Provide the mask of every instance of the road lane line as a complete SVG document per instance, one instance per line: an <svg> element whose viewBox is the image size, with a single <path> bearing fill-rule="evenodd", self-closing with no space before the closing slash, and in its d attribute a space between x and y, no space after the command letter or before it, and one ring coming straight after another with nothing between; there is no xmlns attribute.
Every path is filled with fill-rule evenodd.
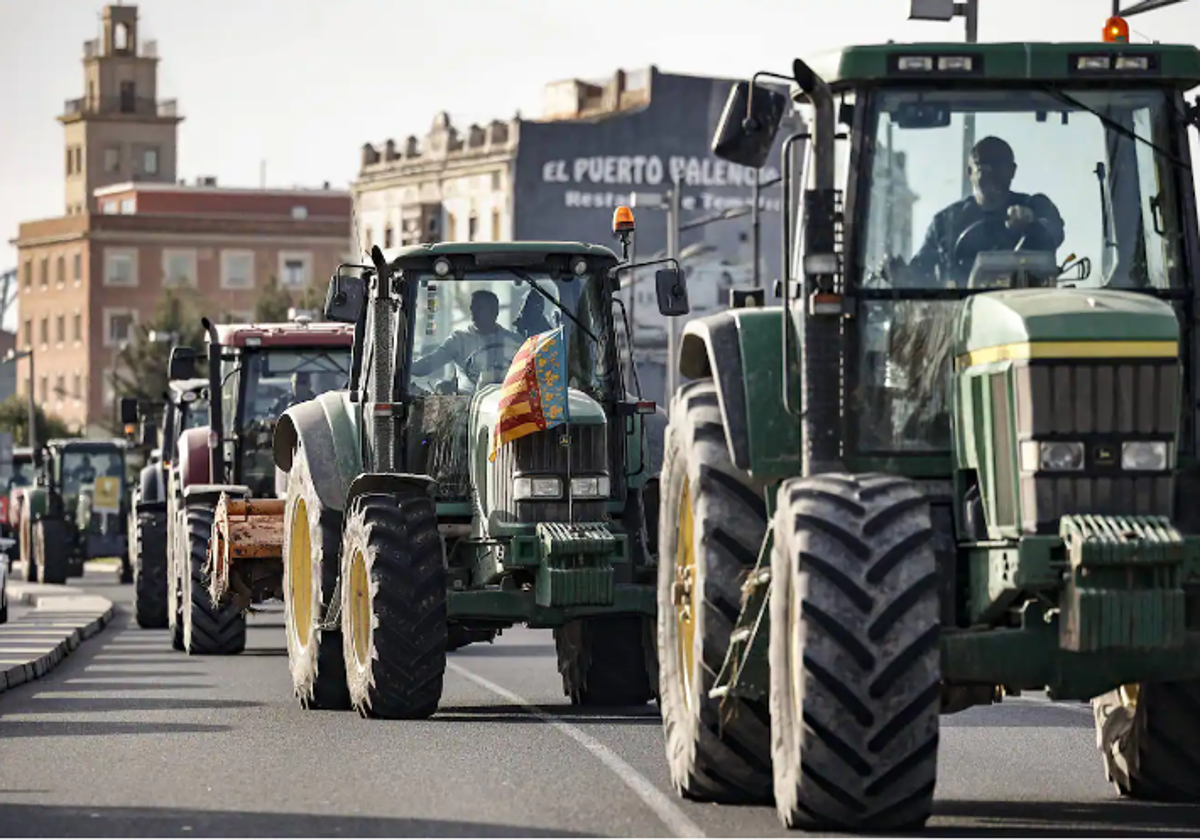
<svg viewBox="0 0 1200 840"><path fill-rule="evenodd" d="M448 668L481 687L527 709L535 716L552 726L578 743L615 774L670 830L677 837L706 838L704 831L689 819L683 811L667 796L636 770L606 746L577 727L558 718L519 695L470 671L455 663L449 661Z"/></svg>

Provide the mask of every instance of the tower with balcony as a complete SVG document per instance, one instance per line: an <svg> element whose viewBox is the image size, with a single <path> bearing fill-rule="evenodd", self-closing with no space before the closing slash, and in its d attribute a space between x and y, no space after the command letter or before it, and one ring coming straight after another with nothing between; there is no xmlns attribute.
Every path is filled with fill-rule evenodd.
<svg viewBox="0 0 1200 840"><path fill-rule="evenodd" d="M139 42L137 6L116 4L103 8L101 37L84 43L84 96L68 101L59 120L64 125L65 198L67 216L95 211L92 195L96 189L113 184L140 181L171 183L176 180L178 124L182 121L174 100L159 101L157 94L158 53L154 41Z"/></svg>

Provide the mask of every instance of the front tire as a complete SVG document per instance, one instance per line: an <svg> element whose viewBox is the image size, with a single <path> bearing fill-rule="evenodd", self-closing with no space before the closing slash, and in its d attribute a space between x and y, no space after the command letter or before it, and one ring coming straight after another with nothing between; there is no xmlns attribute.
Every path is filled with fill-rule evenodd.
<svg viewBox="0 0 1200 840"><path fill-rule="evenodd" d="M216 506L210 501L186 502L186 533L189 567L183 581L182 605L183 617L183 646L188 655L236 655L244 651L246 639L246 616L234 607L213 605L209 590L209 574L206 570Z"/></svg>
<svg viewBox="0 0 1200 840"><path fill-rule="evenodd" d="M898 832L920 829L930 816L936 779L940 705L939 584L928 501L916 483L893 476L824 474L787 481L779 490L773 533L770 657L770 691L776 808L787 827L817 830Z"/></svg>
<svg viewBox="0 0 1200 840"><path fill-rule="evenodd" d="M559 672L562 678L564 694L577 706L627 706L644 705L655 697L650 675L654 672L652 659L657 652L644 627L648 620L639 615L615 615L594 617L572 621L554 631Z"/></svg>
<svg viewBox="0 0 1200 840"><path fill-rule="evenodd" d="M436 711L443 691L447 643L446 575L433 499L423 495L368 494L356 498L348 510L341 554L343 644L348 686L353 707L364 717L392 719L426 719Z"/></svg>
<svg viewBox="0 0 1200 840"><path fill-rule="evenodd" d="M1120 795L1136 800L1192 804L1200 802L1200 679L1185 682L1155 683L1128 686L1109 692L1093 701L1098 747L1102 752L1108 777Z"/></svg>
<svg viewBox="0 0 1200 840"><path fill-rule="evenodd" d="M722 667L741 608L741 586L745 575L754 567L766 530L766 502L731 461L715 386L711 379L688 383L675 398L666 435L662 483L663 503L660 517L657 602L659 693L671 778L676 789L683 797L705 801L765 804L771 797L770 722L767 701L728 696L723 703L708 696Z"/></svg>
<svg viewBox="0 0 1200 840"><path fill-rule="evenodd" d="M42 519L34 525L34 554L36 559L38 582L45 584L66 584L70 570L70 549L65 523L56 519Z"/></svg>
<svg viewBox="0 0 1200 840"><path fill-rule="evenodd" d="M150 629L165 628L169 626L169 611L171 606L169 597L166 519L162 514L149 513L138 515L134 523L134 549L136 556L134 567L135 607L136 621L140 627Z"/></svg>
<svg viewBox="0 0 1200 840"><path fill-rule="evenodd" d="M320 625L330 612L341 605L330 601L338 582L341 535L340 525L322 505L313 486L309 467L302 451L294 454L292 469L288 472L283 551L286 630L290 670L295 694L301 706L307 709L347 710L351 708L341 631L321 629Z"/></svg>

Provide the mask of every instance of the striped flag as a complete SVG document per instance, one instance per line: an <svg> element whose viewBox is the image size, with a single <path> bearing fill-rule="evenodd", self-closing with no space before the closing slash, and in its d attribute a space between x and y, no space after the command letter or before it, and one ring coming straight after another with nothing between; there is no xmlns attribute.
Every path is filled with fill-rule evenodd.
<svg viewBox="0 0 1200 840"><path fill-rule="evenodd" d="M564 328L560 326L556 329L533 336L526 340L514 358L502 387L499 411L489 460L494 461L500 447L516 439L563 424L568 421L567 381L567 353Z"/></svg>

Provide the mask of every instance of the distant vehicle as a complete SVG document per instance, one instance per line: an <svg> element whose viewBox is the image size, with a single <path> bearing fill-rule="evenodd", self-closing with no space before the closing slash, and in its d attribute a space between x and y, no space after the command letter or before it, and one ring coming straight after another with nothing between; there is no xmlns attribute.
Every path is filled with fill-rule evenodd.
<svg viewBox="0 0 1200 840"><path fill-rule="evenodd" d="M16 543L11 538L0 538L0 625L8 622L7 578L11 563L8 553Z"/></svg>
<svg viewBox="0 0 1200 840"><path fill-rule="evenodd" d="M0 538L10 538L14 540L14 548L8 552L9 560L7 567L11 571L11 565L19 555L19 522L20 500L25 488L35 484L36 470L32 450L28 447L18 447L13 450L12 475L5 480L0 491Z"/></svg>

